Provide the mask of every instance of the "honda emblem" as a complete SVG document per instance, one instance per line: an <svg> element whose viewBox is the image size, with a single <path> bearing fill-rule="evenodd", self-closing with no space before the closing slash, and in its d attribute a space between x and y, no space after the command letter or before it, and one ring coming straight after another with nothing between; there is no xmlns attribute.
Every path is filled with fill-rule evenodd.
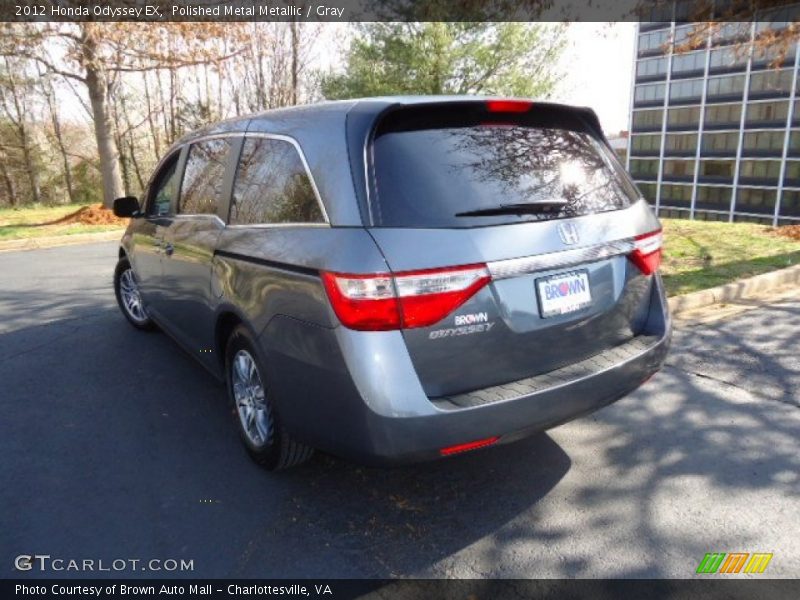
<svg viewBox="0 0 800 600"><path fill-rule="evenodd" d="M562 242L566 245L574 245L580 240L576 226L572 223L560 223L558 226L558 232Z"/></svg>

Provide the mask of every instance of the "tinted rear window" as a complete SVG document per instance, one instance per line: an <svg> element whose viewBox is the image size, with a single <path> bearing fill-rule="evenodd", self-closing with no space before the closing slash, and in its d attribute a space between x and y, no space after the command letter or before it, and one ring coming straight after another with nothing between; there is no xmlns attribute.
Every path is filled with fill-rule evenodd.
<svg viewBox="0 0 800 600"><path fill-rule="evenodd" d="M638 198L638 194L611 155L607 147L577 123L558 123L553 127L517 122L499 122L484 119L457 125L451 118L442 126L433 127L416 120L410 123L399 121L380 126L373 142L374 190L371 209L374 224L378 226L401 227L470 227L572 217L625 208ZM507 214L487 216L457 215L465 212L497 208L502 205L538 203L564 203L562 207L538 214Z"/></svg>

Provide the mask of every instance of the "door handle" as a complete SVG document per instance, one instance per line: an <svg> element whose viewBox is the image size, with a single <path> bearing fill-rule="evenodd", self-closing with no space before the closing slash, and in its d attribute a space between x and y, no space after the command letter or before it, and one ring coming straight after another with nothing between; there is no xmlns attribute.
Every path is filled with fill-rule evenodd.
<svg viewBox="0 0 800 600"><path fill-rule="evenodd" d="M171 243L167 243L164 247L164 250L167 255L170 256L172 255L174 251L174 247Z"/></svg>

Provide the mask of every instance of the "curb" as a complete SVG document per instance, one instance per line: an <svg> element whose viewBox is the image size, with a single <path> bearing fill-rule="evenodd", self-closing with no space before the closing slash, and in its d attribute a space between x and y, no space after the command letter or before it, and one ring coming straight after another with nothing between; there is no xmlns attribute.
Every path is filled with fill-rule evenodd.
<svg viewBox="0 0 800 600"><path fill-rule="evenodd" d="M669 298L668 302L670 310L673 315L715 304L729 302L757 295L786 285L800 285L800 264L780 270L766 273L720 286Z"/></svg>
<svg viewBox="0 0 800 600"><path fill-rule="evenodd" d="M84 233L69 235L53 236L12 240L0 241L0 252L7 251L20 251L55 247L69 245L101 242L108 241L117 241L121 239L124 229L92 233Z"/></svg>

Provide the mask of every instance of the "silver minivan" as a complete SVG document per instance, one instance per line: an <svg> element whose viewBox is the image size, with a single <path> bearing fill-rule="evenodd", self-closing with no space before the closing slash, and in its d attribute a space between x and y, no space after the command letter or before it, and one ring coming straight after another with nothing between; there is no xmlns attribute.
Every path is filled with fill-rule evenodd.
<svg viewBox="0 0 800 600"><path fill-rule="evenodd" d="M526 100L472 97L392 97L344 101L278 110L222 122L180 139L160 162L141 202L129 196L115 201L115 213L132 218L120 246L114 286L123 315L138 329L160 328L224 382L244 445L256 461L271 469L299 464L317 449L361 462L383 464L419 461L510 442L598 409L636 389L662 366L670 340L670 320L659 272L663 236L659 222L611 150L592 110Z"/></svg>

